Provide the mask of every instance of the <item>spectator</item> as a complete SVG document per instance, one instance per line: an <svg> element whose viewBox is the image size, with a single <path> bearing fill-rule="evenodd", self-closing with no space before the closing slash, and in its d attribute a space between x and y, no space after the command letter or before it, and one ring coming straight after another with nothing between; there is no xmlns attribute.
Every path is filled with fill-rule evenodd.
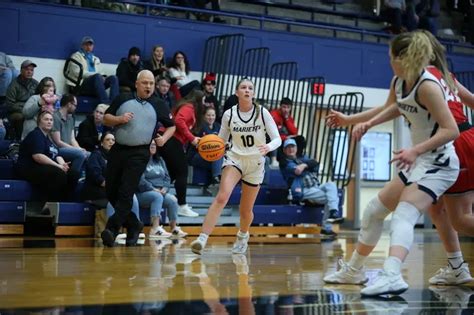
<svg viewBox="0 0 474 315"><path fill-rule="evenodd" d="M174 94L170 89L171 83L170 78L166 75L164 76L156 77L156 86L155 93L159 99L161 99L168 107L170 111L173 109L176 104L176 98Z"/></svg>
<svg viewBox="0 0 474 315"><path fill-rule="evenodd" d="M184 6L191 7L199 9L206 9L206 5L210 3L211 5L211 9L214 11L220 11L220 0L179 0L179 3ZM207 14L196 14L197 19L203 21L210 21L210 16ZM214 15L213 20L213 22L218 23L226 23L226 21L216 15Z"/></svg>
<svg viewBox="0 0 474 315"><path fill-rule="evenodd" d="M343 220L338 216L339 200L337 186L331 182L321 184L318 179L319 162L304 156L298 159L297 154L297 145L294 139L288 138L283 145L283 150L286 160L285 167L280 169L291 191L293 201L298 202L305 202L311 204L320 204L324 205L324 213L321 234L332 236L336 236L336 233L332 231L331 222L337 222Z"/></svg>
<svg viewBox="0 0 474 315"><path fill-rule="evenodd" d="M71 173L79 179L82 169L84 163L89 154L86 150L80 147L76 139L74 130L75 126L75 119L73 115L77 106L77 101L74 95L67 94L62 97L60 104L60 108L54 113L54 122L51 134L52 139L59 149L59 153L66 161L71 162Z"/></svg>
<svg viewBox="0 0 474 315"><path fill-rule="evenodd" d="M15 67L12 61L9 56L2 52L0 52L0 104L4 104L7 89L11 82L15 78L19 75L19 71Z"/></svg>
<svg viewBox="0 0 474 315"><path fill-rule="evenodd" d="M165 57L164 47L160 45L155 45L152 50L152 54L150 60L146 61L145 64L145 69L152 71L152 72L155 77L158 76L162 76L169 70L166 66Z"/></svg>
<svg viewBox="0 0 474 315"><path fill-rule="evenodd" d="M128 58L123 58L117 68L116 72L119 82L120 92L128 92L135 91L135 83L137 76L138 72L144 69L143 63L141 60L141 53L140 49L136 47L133 47L129 49Z"/></svg>
<svg viewBox="0 0 474 315"><path fill-rule="evenodd" d="M201 124L202 118L202 102L204 95L202 91L198 90L193 90L188 96L179 101L173 113L176 127L175 133L165 145L159 149L159 153L165 161L171 177L175 182L175 186L177 194L179 207L178 214L184 216L196 217L199 214L195 212L189 206L186 201L188 167L186 161L186 155L183 147L189 144L196 146L200 138L193 135Z"/></svg>
<svg viewBox="0 0 474 315"><path fill-rule="evenodd" d="M382 12L382 14L390 25L387 29L390 33L397 34L401 33L402 29L402 18L405 12L406 8L406 4L405 0L384 0L384 9Z"/></svg>
<svg viewBox="0 0 474 315"><path fill-rule="evenodd" d="M223 158L216 161L210 162L204 160L197 152L196 148L192 146L189 147L188 159L191 165L199 168L208 170L211 174L212 181L211 184L218 184L220 181L221 169L222 171ZM199 138L200 137L210 134L218 135L220 128L220 124L216 122L216 113L215 109L211 107L206 107L204 114L204 122L201 129L198 134Z"/></svg>
<svg viewBox="0 0 474 315"><path fill-rule="evenodd" d="M293 118L291 115L291 110L293 105L293 101L286 97L280 101L280 105L278 109L273 109L270 113L274 120L277 126L282 142L283 143L288 138L294 138L298 145L298 149L297 156L300 157L303 155L303 152L306 145L304 136L298 136L298 130L296 126ZM278 167L277 159L280 163L282 161L283 151L281 146L278 150L271 155L273 167Z"/></svg>
<svg viewBox="0 0 474 315"><path fill-rule="evenodd" d="M65 196L72 194L74 187L74 181L68 165L60 155L57 147L51 139L50 134L53 124L53 115L48 112L40 112L37 119L38 127L29 133L20 145L18 162L16 166L19 176L28 181L41 192L37 201L37 205L38 209L42 209L47 201L60 201L64 200Z"/></svg>
<svg viewBox="0 0 474 315"><path fill-rule="evenodd" d="M137 196L140 206L150 208L150 214L152 226L149 234L150 238L169 238L174 237L181 238L187 236L187 233L183 232L177 224L177 213L179 206L176 197L169 193L170 183L170 177L164 161L157 153L157 149L156 145L153 141L150 145L150 159L142 176L141 175ZM171 232L167 232L160 224L160 214L163 207L167 210Z"/></svg>
<svg viewBox="0 0 474 315"><path fill-rule="evenodd" d="M99 208L96 212L95 235L100 236L100 234L105 227L108 213L109 216L114 213L114 209L107 199L105 187L106 184L105 177L106 168L109 151L115 142L115 136L109 131L107 131L102 134L100 141L100 148L92 152L86 164L86 174L85 183L81 193L81 199ZM138 216L139 210L138 201L135 196L133 200L132 211Z"/></svg>
<svg viewBox="0 0 474 315"><path fill-rule="evenodd" d="M440 14L440 0L420 0L416 7L416 13L419 19L418 28L427 30L436 36L438 29L438 18Z"/></svg>
<svg viewBox="0 0 474 315"><path fill-rule="evenodd" d="M22 110L22 113L24 117L23 129L21 139L24 139L32 130L36 128L37 124L36 120L39 112L42 111L48 111L52 113L54 112L54 106L47 103L47 97L43 97L44 92L50 90L57 100L56 92L56 88L54 80L50 77L44 77L39 83L35 91L35 94L30 97L26 102Z"/></svg>
<svg viewBox="0 0 474 315"><path fill-rule="evenodd" d="M203 102L204 108L206 108L210 107L215 109L215 113L218 118L219 114L219 104L218 100L214 94L216 85L216 74L214 73L207 73L203 80L201 84L201 87L204 92L205 96L205 98Z"/></svg>
<svg viewBox="0 0 474 315"><path fill-rule="evenodd" d="M31 96L35 94L36 87L38 86L38 82L33 77L34 73L34 69L38 66L30 60L22 61L20 75L15 80L14 79L8 88L6 94L6 104L9 122L13 129L13 139L19 141L21 138L23 126L24 118L22 111L25 103Z"/></svg>
<svg viewBox="0 0 474 315"><path fill-rule="evenodd" d="M80 147L90 152L97 150L100 146L100 140L104 132L105 132L111 129L103 124L103 120L105 112L109 106L106 104L98 104L94 111L93 115L90 115L84 120L80 123L77 137L77 141Z"/></svg>
<svg viewBox="0 0 474 315"><path fill-rule="evenodd" d="M79 77L80 69L76 64L71 62L67 70L68 74L75 80L79 80L80 90L80 94L98 97L101 103L110 104L111 100L115 98L119 93L118 79L115 75L105 76L102 72L100 59L93 54L94 46L94 40L89 36L84 36L81 42L81 49L73 54L72 54L71 58L80 63L82 68L83 74L81 78ZM75 83L71 81L67 80L67 84L72 87L75 87ZM107 94L106 89L110 88L110 98Z"/></svg>
<svg viewBox="0 0 474 315"><path fill-rule="evenodd" d="M171 78L177 80L176 84L179 89L181 96L184 97L195 88L199 87L199 82L195 80L191 80L188 76L191 70L187 56L181 51L177 51L174 55L172 60L169 66L169 73Z"/></svg>

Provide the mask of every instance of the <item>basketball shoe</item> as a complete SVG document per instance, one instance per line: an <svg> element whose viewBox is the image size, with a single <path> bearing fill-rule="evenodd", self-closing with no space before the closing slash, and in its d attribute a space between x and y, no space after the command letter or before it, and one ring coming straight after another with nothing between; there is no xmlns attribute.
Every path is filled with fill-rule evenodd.
<svg viewBox="0 0 474 315"><path fill-rule="evenodd" d="M404 280L401 273L389 272L383 270L378 273L376 280L371 284L361 290L361 296L372 296L387 295L389 294L394 295L398 295L406 291L410 287Z"/></svg>
<svg viewBox="0 0 474 315"><path fill-rule="evenodd" d="M473 280L470 273L469 269L469 265L464 261L458 268L454 268L448 261L448 265L439 269L435 275L429 279L429 283L435 285L456 285L463 284L469 282Z"/></svg>
<svg viewBox="0 0 474 315"><path fill-rule="evenodd" d="M364 268L362 268L359 270L354 268L350 266L341 259L338 259L339 270L333 273L326 275L322 280L327 283L340 284L364 284L369 280L366 276Z"/></svg>

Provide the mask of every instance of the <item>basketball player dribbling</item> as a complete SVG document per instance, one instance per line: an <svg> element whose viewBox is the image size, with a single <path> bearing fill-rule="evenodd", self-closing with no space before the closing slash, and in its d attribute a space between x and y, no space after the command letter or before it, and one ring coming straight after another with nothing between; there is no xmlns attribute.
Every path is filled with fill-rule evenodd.
<svg viewBox="0 0 474 315"><path fill-rule="evenodd" d="M253 207L264 176L265 154L278 148L281 144L281 139L276 125L267 109L259 105L253 103L254 91L254 84L248 79L244 78L237 83L236 94L238 98L238 103L226 111L223 116L219 137L229 143L229 148L224 157L223 168L219 190L216 197L209 208L202 227L199 237L191 243L191 250L197 254L201 254L206 245L208 238L216 224L224 207L227 203L234 188L238 182L242 180L242 191L239 210L240 214L240 228L237 234L237 238L232 249L232 254L244 254L248 249L249 229L253 219ZM266 134L270 137L271 141L266 144Z"/></svg>

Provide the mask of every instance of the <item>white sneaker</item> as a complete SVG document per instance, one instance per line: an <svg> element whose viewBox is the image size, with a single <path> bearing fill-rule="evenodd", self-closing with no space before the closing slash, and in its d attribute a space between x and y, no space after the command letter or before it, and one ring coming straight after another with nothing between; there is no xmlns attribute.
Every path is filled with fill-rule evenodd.
<svg viewBox="0 0 474 315"><path fill-rule="evenodd" d="M172 233L168 232L160 225L156 230L152 228L150 231L149 237L150 239L163 238L170 238L172 235Z"/></svg>
<svg viewBox="0 0 474 315"><path fill-rule="evenodd" d="M362 268L359 270L354 268L350 266L341 259L338 259L339 270L333 273L326 275L322 280L327 283L340 284L364 284L369 280L366 276L364 268Z"/></svg>
<svg viewBox="0 0 474 315"><path fill-rule="evenodd" d="M126 243L126 237L124 238L120 238L118 239L116 238L115 242L120 245L125 245ZM137 245L143 245L145 244L145 240L144 236L143 238L138 237L140 238L137 241ZM142 233L141 233L139 234L144 234Z"/></svg>
<svg viewBox="0 0 474 315"><path fill-rule="evenodd" d="M442 302L447 303L447 308L460 309L467 309L470 299L470 295L471 296L473 292L471 288L458 286L459 287L450 286L452 287L444 286L429 286L429 288L434 294L437 299Z"/></svg>
<svg viewBox="0 0 474 315"><path fill-rule="evenodd" d="M202 252L206 245L206 242L203 241L199 238L198 238L191 243L191 248L192 252L196 254L201 255Z"/></svg>
<svg viewBox="0 0 474 315"><path fill-rule="evenodd" d="M237 236L237 238L233 245L232 252L234 254L245 254L246 250L247 252L249 236L247 233L247 237L241 237Z"/></svg>
<svg viewBox="0 0 474 315"><path fill-rule="evenodd" d="M117 235L115 240L117 241L122 239L126 239L126 233L121 233ZM140 233L139 235L139 239L145 239L146 237L144 233Z"/></svg>
<svg viewBox="0 0 474 315"><path fill-rule="evenodd" d="M366 314L391 314L389 315L396 314L403 314L407 308L408 304L406 300L399 296L395 296L385 299L380 297L370 298L364 298L360 300L361 303L364 307Z"/></svg>
<svg viewBox="0 0 474 315"><path fill-rule="evenodd" d="M391 294L392 295L398 295L406 291L410 287L403 279L401 273L397 273L389 272L383 270L378 273L377 279L370 285L366 287L361 290L361 296L374 296Z"/></svg>
<svg viewBox="0 0 474 315"><path fill-rule="evenodd" d="M249 268L246 255L240 254L233 254L232 256L232 260L236 267L236 273L239 275L243 274L247 275L249 272Z"/></svg>
<svg viewBox="0 0 474 315"><path fill-rule="evenodd" d="M448 261L448 266L443 267L439 269L435 275L429 279L429 283L435 285L457 285L466 283L472 281L473 279L471 276L469 269L469 265L464 261L458 268L454 269Z"/></svg>
<svg viewBox="0 0 474 315"><path fill-rule="evenodd" d="M185 205L180 205L177 212L179 216L195 217L199 216L199 214L191 209L191 207L187 204L183 204Z"/></svg>
<svg viewBox="0 0 474 315"><path fill-rule="evenodd" d="M181 230L182 229L178 226L176 226L171 233L171 238L183 238L187 236L189 234L185 232Z"/></svg>

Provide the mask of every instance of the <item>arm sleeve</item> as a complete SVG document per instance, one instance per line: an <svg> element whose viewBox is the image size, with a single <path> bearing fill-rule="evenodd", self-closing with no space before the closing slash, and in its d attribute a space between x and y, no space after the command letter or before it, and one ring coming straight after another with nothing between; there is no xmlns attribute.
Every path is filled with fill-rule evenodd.
<svg viewBox="0 0 474 315"><path fill-rule="evenodd" d="M76 139L81 147L85 148L86 150L90 151L94 150L96 145L98 141L98 135L96 136L97 135L91 133L90 125L87 120L87 119L80 123L78 133Z"/></svg>
<svg viewBox="0 0 474 315"><path fill-rule="evenodd" d="M35 95L33 95L28 99L23 108L23 114L25 119L32 119L37 115L40 110L39 104L39 97Z"/></svg>
<svg viewBox="0 0 474 315"><path fill-rule="evenodd" d="M263 107L262 108L262 113L267 133L270 137L271 141L267 144L269 147L270 151L272 151L276 149L281 146L281 138L279 134L278 129L275 122L272 117L268 111L268 110Z"/></svg>
<svg viewBox="0 0 474 315"><path fill-rule="evenodd" d="M159 122L161 122L165 128L168 128L174 126L175 124L173 121L171 114L167 105L161 100L155 97L154 106L156 106L156 110L158 117Z"/></svg>
<svg viewBox="0 0 474 315"><path fill-rule="evenodd" d="M106 110L105 114L110 114L116 116L117 110L126 99L120 96L114 98L109 108Z"/></svg>
<svg viewBox="0 0 474 315"><path fill-rule="evenodd" d="M179 130L179 133L183 134L186 139L190 142L192 142L193 141L195 137L191 132L188 126L187 121L192 116L194 116L194 109L186 105L180 108L175 117L175 122L177 130Z"/></svg>
<svg viewBox="0 0 474 315"><path fill-rule="evenodd" d="M6 55L6 66L11 69L14 70L15 68L15 67L10 57Z"/></svg>
<svg viewBox="0 0 474 315"><path fill-rule="evenodd" d="M141 192L152 191L154 188L152 184L145 178L145 174L142 174L140 179L138 187L138 191Z"/></svg>
<svg viewBox="0 0 474 315"><path fill-rule="evenodd" d="M222 118L221 128L220 128L218 136L222 139L223 139L225 143L227 143L229 139L230 134L229 123L230 117L230 113L231 109L229 109L225 111Z"/></svg>
<svg viewBox="0 0 474 315"><path fill-rule="evenodd" d="M292 117L288 117L285 121L284 119L284 123L287 129L289 134L292 135L297 135L298 131L298 130L294 122L294 119Z"/></svg>

